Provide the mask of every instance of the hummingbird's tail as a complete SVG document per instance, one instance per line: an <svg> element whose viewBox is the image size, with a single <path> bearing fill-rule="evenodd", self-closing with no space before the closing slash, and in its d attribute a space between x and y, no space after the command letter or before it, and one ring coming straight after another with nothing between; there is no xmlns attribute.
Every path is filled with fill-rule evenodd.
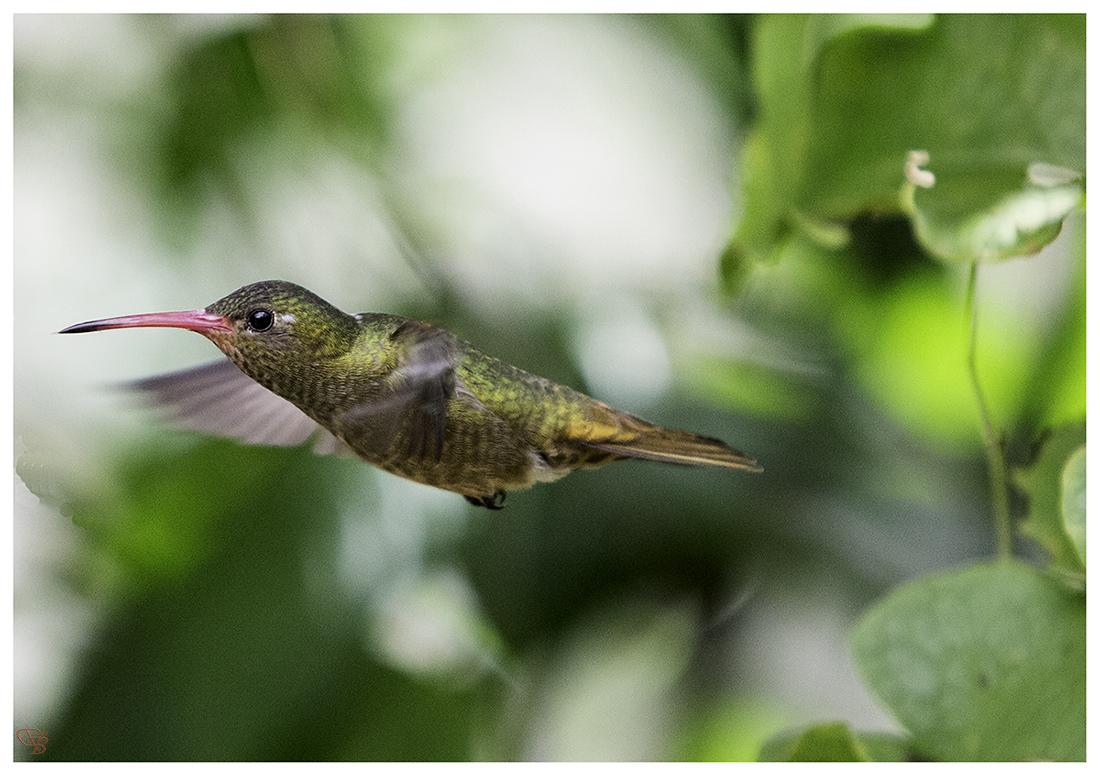
<svg viewBox="0 0 1100 776"><path fill-rule="evenodd" d="M637 458L677 464L711 466L759 472L763 469L751 458L720 440L681 430L657 426L632 416L626 416L630 419L621 425L621 432L610 439L584 442L586 447L631 458Z"/></svg>

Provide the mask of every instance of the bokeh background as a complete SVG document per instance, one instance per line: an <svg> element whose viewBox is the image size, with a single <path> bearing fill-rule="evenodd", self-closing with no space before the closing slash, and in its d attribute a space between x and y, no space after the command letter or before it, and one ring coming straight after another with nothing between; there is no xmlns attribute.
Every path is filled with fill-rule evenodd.
<svg viewBox="0 0 1100 776"><path fill-rule="evenodd" d="M808 216L765 260L729 248L746 206L746 138L761 115L761 17L667 16L102 16L15 16L14 75L15 725L49 731L48 759L491 759L579 760L754 759L765 739L791 726L839 718L860 729L896 730L852 668L847 633L868 604L906 579L992 554L993 530L979 420L966 375L966 268L931 259L892 200L846 208L847 240ZM202 337L167 329L57 338L61 327L97 317L201 307L248 282L276 277L300 283L347 311L381 311L428 319L499 357L652 420L720 437L761 461L761 476L629 462L511 495L502 512L307 449L250 448L174 429L116 386L220 357ZM1084 227L1076 214L1041 255L982 267L980 363L995 422L1008 432L1010 457L1025 462L1043 428L1084 416ZM885 149L887 179L902 188L905 145ZM923 16L898 25L916 37L945 23ZM966 61L992 62L969 85L998 79L997 60L968 52Z"/></svg>

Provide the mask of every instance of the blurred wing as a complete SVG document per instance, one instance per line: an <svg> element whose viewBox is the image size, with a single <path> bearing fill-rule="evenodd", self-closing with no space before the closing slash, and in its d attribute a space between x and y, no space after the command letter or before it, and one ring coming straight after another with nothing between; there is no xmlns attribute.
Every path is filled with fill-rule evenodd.
<svg viewBox="0 0 1100 776"><path fill-rule="evenodd" d="M381 451L388 451L401 434L403 453L414 459L432 457L437 461L441 459L445 435L448 404L455 391L458 350L453 334L421 321L407 320L391 334L398 365L385 379L387 389L381 396L356 406L341 417L342 423L352 426L362 425L371 429L372 446Z"/></svg>
<svg viewBox="0 0 1100 776"><path fill-rule="evenodd" d="M281 446L297 446L316 434L315 451L320 454L354 455L348 447L291 403L268 390L242 372L231 361L225 360L196 368L130 383L130 387L144 393L153 404L166 408L181 427L235 439L247 444Z"/></svg>

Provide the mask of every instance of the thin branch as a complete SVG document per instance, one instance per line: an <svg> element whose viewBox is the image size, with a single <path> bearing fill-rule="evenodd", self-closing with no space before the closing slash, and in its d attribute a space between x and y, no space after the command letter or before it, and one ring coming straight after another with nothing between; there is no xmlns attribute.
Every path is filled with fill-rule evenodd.
<svg viewBox="0 0 1100 776"><path fill-rule="evenodd" d="M978 318L976 291L978 265L975 261L970 268L967 295L967 305L970 316L970 334L968 354L968 367L974 393L977 400L987 454L996 534L996 554L999 559L1011 559L1012 551L1011 521L1008 488L1008 472L1002 440L993 425L978 374L976 361Z"/></svg>

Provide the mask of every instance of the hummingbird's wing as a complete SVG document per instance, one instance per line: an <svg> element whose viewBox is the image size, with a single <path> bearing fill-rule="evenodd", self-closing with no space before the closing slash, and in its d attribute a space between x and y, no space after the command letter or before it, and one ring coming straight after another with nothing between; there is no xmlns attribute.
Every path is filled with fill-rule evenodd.
<svg viewBox="0 0 1100 776"><path fill-rule="evenodd" d="M297 446L316 433L315 451L322 454L355 455L350 449L291 403L268 390L242 372L229 359L184 371L134 382L131 387L147 394L153 404L166 408L183 428L236 439L247 444L282 446Z"/></svg>
<svg viewBox="0 0 1100 776"><path fill-rule="evenodd" d="M368 444L379 451L388 451L397 443L404 454L413 459L434 458L437 462L442 457L448 406L456 385L456 368L459 350L454 336L448 332L425 322L410 319L405 321L390 335L397 365L385 378L380 395L357 405L340 416L341 425L370 429Z"/></svg>

